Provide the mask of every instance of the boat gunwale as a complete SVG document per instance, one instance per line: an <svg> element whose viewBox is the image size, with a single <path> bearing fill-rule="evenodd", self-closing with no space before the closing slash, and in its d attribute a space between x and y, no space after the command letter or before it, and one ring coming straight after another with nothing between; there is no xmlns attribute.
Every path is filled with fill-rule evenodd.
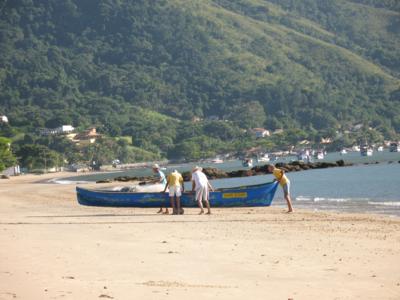
<svg viewBox="0 0 400 300"><path fill-rule="evenodd" d="M138 195L145 194L143 195L154 194L165 194L162 192L128 192L107 190L89 189L77 186L76 189L78 193L80 190L97 193L110 194L131 194ZM212 191L213 192L225 192L230 190L247 189L251 189L260 188L267 185L274 184L274 183L278 184L277 181L272 181L268 182L254 185L250 185L240 186L236 187L222 188ZM193 192L184 192L181 194L190 194ZM164 193L167 194L167 192Z"/></svg>

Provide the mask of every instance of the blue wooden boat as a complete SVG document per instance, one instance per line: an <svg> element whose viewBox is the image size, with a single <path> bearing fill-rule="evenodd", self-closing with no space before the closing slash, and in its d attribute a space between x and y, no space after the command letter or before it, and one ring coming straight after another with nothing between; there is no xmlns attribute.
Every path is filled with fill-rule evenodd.
<svg viewBox="0 0 400 300"><path fill-rule="evenodd" d="M143 207L141 208L152 207L169 206L169 198L167 193L142 193L100 190L93 190L76 187L78 203L82 205L95 206L124 207ZM276 181L262 184L247 186L219 189L210 193L210 203L212 207L243 207L266 206L270 206L278 185ZM185 192L181 198L182 207L198 207L193 193Z"/></svg>

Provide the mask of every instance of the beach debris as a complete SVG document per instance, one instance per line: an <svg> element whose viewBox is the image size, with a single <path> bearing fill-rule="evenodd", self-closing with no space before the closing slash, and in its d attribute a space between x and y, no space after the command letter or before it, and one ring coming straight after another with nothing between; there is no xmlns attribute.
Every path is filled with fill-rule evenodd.
<svg viewBox="0 0 400 300"><path fill-rule="evenodd" d="M1 179L10 179L10 177L6 175L4 175L4 174L0 176Z"/></svg>
<svg viewBox="0 0 400 300"><path fill-rule="evenodd" d="M64 276L61 278L66 279L75 279L75 277L73 276Z"/></svg>
<svg viewBox="0 0 400 300"><path fill-rule="evenodd" d="M142 285L154 287L165 287L167 292L168 291L170 290L167 288L216 288L220 289L227 288L238 288L238 286L231 286L219 285L207 284L189 283L174 281L156 281L150 280L152 281L143 282L139 282L136 284L141 285Z"/></svg>
<svg viewBox="0 0 400 300"><path fill-rule="evenodd" d="M110 296L105 294L102 294L98 297L101 298L114 299L114 298Z"/></svg>
<svg viewBox="0 0 400 300"><path fill-rule="evenodd" d="M0 293L1 294L10 295L13 299L17 298L17 295L14 293L10 293L4 292L6 293ZM3 299L2 297L1 299Z"/></svg>

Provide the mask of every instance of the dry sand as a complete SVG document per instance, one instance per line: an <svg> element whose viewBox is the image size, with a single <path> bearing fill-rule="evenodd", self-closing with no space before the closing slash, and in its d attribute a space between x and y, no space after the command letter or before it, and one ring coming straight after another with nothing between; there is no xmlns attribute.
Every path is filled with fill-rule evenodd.
<svg viewBox="0 0 400 300"><path fill-rule="evenodd" d="M283 207L264 208L214 209L212 216L197 216L198 209L187 209L184 216L158 216L155 209L109 208L79 206L76 201L74 185L34 183L52 175L28 175L0 181L0 299L262 299L400 299L400 219L380 216L297 211L293 214L285 214Z"/></svg>

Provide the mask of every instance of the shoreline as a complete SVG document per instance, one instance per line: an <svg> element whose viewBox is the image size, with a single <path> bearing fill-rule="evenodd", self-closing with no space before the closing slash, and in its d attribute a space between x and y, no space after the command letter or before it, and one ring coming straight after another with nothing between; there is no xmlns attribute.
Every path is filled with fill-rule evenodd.
<svg viewBox="0 0 400 300"><path fill-rule="evenodd" d="M197 216L198 209L185 209L185 216L157 215L155 209L88 207L77 205L74 185L48 184L38 181L38 176L42 179L51 179L55 174L41 175L27 175L0 181L0 244L0 259L0 299L11 299L95 299L99 298L128 299L140 295L140 299L241 299L245 297L263 299L267 293L269 299L400 299L400 220L383 215L316 212L299 209L288 215L282 207L214 209L211 216Z"/></svg>
<svg viewBox="0 0 400 300"><path fill-rule="evenodd" d="M336 196L324 193L320 194L303 192L296 190L292 198L293 204L298 208L316 212L324 211L328 212L369 214L386 215L390 217L400 217L400 202L398 197L380 198L375 192L375 196L368 197L367 195L356 197L344 194ZM63 173L56 173L46 174L43 179L36 180L36 183L68 185L83 185L86 187L96 188L121 187L135 185L143 181L144 177L132 177L136 180L113 181L109 180L101 181L90 181L85 178L85 181L76 180L80 177L73 176L74 180L69 180L69 173L65 172ZM258 176L254 176L254 180L250 177L238 178L222 178L222 181L215 181L216 186L225 187L236 186L241 183L245 185L258 184L265 182L263 175ZM286 206L281 194L281 190L278 190L272 205ZM353 167L363 167L366 165L354 165ZM36 178L40 175L32 175ZM229 180L234 180L231 184ZM377 164L374 164L370 167L373 167ZM187 188L189 187L186 182Z"/></svg>

